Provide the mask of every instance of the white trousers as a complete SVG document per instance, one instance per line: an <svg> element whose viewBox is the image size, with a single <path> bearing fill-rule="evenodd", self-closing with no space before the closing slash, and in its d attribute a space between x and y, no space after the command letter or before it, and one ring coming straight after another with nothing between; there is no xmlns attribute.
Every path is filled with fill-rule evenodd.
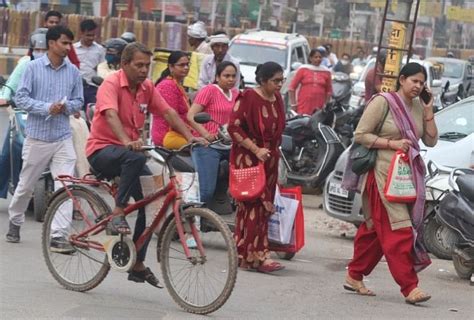
<svg viewBox="0 0 474 320"><path fill-rule="evenodd" d="M54 179L59 175L74 175L76 156L71 138L62 141L54 142L46 142L29 138L26 138L23 145L22 154L23 163L18 184L9 207L9 219L15 225L19 226L23 224L25 219L25 212L27 208L35 185L48 166ZM52 226L53 234L66 234L72 220L72 202L66 206L61 206L70 213L68 214L59 214L53 222ZM55 181L55 191L63 186L60 182Z"/></svg>

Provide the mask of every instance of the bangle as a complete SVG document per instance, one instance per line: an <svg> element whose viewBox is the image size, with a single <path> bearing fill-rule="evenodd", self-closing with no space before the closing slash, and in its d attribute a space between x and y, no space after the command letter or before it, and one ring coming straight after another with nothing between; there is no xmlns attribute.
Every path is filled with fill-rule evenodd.
<svg viewBox="0 0 474 320"><path fill-rule="evenodd" d="M434 115L432 115L432 117L428 119L425 118L424 120L427 122L432 121L434 119Z"/></svg>

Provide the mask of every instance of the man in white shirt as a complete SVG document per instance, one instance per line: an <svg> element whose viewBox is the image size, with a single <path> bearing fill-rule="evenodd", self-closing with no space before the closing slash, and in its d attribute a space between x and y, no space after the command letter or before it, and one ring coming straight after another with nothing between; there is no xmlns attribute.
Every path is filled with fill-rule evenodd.
<svg viewBox="0 0 474 320"><path fill-rule="evenodd" d="M188 26L187 31L188 38L188 42L192 49L196 52L206 54L211 54L213 53L209 45L206 41L207 33L204 22L198 20L197 22Z"/></svg>
<svg viewBox="0 0 474 320"><path fill-rule="evenodd" d="M75 51L80 61L80 74L84 81L84 107L90 103L96 103L97 86L92 83L92 77L97 76L97 67L101 62L105 61L105 49L100 45L94 41L95 39L98 26L91 18L86 20L82 21L80 25L81 37L80 41L74 44Z"/></svg>
<svg viewBox="0 0 474 320"><path fill-rule="evenodd" d="M209 41L213 54L206 57L203 61L200 71L198 85L198 90L207 85L214 83L216 75L216 68L218 64L224 61L229 61L235 64L237 69L236 82L236 87L238 88L240 84L240 69L239 62L227 53L229 46L230 39L227 35L223 33L219 33L209 37Z"/></svg>

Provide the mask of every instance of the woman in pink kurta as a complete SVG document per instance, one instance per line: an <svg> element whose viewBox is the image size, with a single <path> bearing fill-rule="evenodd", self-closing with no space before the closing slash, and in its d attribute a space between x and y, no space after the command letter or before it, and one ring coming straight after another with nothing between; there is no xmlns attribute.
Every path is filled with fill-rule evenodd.
<svg viewBox="0 0 474 320"><path fill-rule="evenodd" d="M297 71L289 86L289 96L291 108L295 110L300 114L313 114L317 109L322 109L328 99L332 94L331 74L330 70L325 67L320 65L322 60L322 56L321 52L314 48L310 53L310 57L309 57L311 64L301 66ZM296 100L296 92L299 88L298 94Z"/></svg>

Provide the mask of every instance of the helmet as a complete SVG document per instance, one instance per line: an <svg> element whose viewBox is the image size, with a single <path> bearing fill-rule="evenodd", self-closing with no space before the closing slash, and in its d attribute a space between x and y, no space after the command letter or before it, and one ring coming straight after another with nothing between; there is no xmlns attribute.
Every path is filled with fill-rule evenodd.
<svg viewBox="0 0 474 320"><path fill-rule="evenodd" d="M106 41L105 40L104 47L107 49L113 49L117 50L118 53L121 53L125 47L128 43L128 42L121 38L111 38Z"/></svg>
<svg viewBox="0 0 474 320"><path fill-rule="evenodd" d="M450 58L454 58L455 57L453 52L452 51L448 51L450 52L447 52L447 57Z"/></svg>
<svg viewBox="0 0 474 320"><path fill-rule="evenodd" d="M35 49L47 49L46 33L44 32L38 31L38 29L34 31L30 37L30 48ZM46 28L42 28L40 29L44 29Z"/></svg>
<svg viewBox="0 0 474 320"><path fill-rule="evenodd" d="M323 46L319 46L315 49L318 51L319 51L322 56L325 56L327 53L327 51L325 47Z"/></svg>
<svg viewBox="0 0 474 320"><path fill-rule="evenodd" d="M122 39L128 42L129 43L135 42L136 41L136 37L134 33L130 32L125 32L119 37Z"/></svg>

